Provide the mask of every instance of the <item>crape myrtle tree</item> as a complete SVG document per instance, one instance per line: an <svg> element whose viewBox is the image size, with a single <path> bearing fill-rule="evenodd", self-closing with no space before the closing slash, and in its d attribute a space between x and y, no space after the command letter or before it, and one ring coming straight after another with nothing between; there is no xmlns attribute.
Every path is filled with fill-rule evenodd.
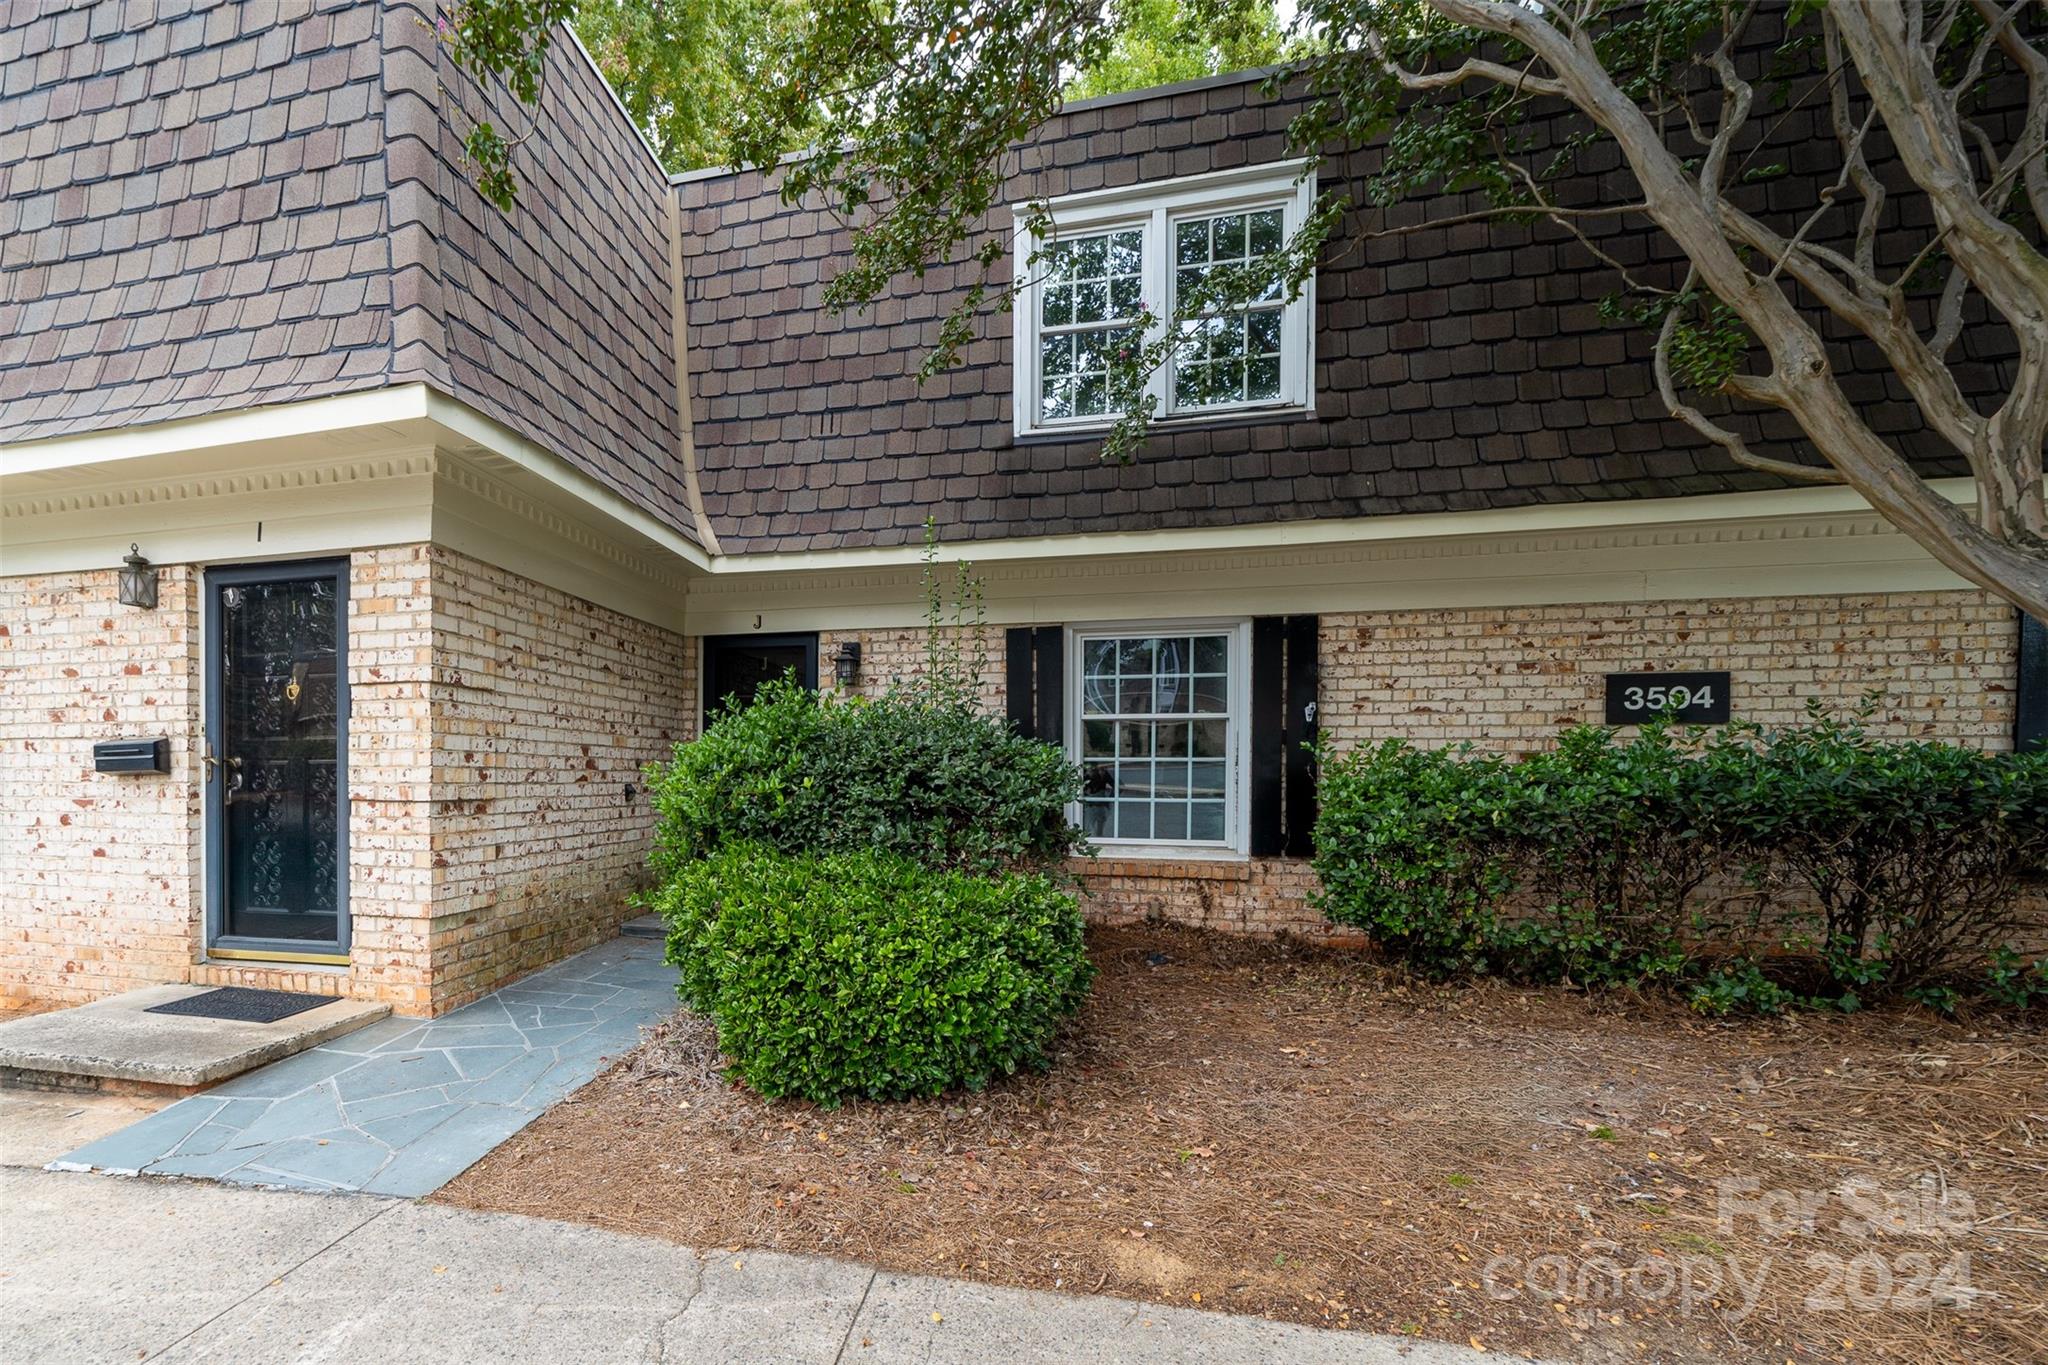
<svg viewBox="0 0 2048 1365"><path fill-rule="evenodd" d="M1170 312L1143 313L1116 351L1111 383L1125 414L1104 440L1104 458L1133 459L1153 417L1145 379L1248 300L1297 294L1317 264L1376 236L1416 230L1394 211L1403 200L1463 195L1450 219L1552 224L1613 270L1609 317L1648 330L1657 389L1670 413L1740 466L1793 480L1848 485L1944 565L2048 620L2048 255L2048 0L1646 0L1299 0L1292 54L1263 90L1300 92L1289 140L1301 154L1380 146L1376 172L1322 195L1300 230L1267 257L1180 280ZM951 364L985 309L1014 299L1005 235L979 230L1002 202L1018 144L1060 109L1075 73L1099 67L1140 10L1127 0L817 0L779 39L728 115L731 161L766 166L794 145L814 149L781 170L783 196L826 204L852 228L851 258L825 291L828 306L859 309L899 278L964 255L980 269L940 328L925 372ZM451 46L468 70L519 86L570 0L474 0L452 27ZM1840 359L1851 345L1871 353L1929 434L1975 481L1974 512L1948 501L1844 390ZM1652 223L1674 250L1675 269L1626 265L1601 246L1613 219ZM1958 379L1970 335L1997 336L2012 359L1998 393ZM1754 449L1758 415L1788 417L1801 437L1791 460ZM1787 148L1772 135L1796 111L1823 112L1828 145ZM1627 179L1576 174L1593 147L1618 149ZM1184 0L1191 12L1228 24L1242 0ZM1020 210L1041 241L1054 235L1046 204ZM1024 270L1058 269L1056 254L1041 251Z"/></svg>

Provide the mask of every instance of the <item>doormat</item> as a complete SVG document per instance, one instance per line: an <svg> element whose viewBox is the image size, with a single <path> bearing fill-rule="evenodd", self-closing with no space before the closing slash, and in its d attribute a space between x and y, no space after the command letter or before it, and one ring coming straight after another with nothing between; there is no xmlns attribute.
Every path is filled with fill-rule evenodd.
<svg viewBox="0 0 2048 1365"><path fill-rule="evenodd" d="M191 1016L246 1022L269 1023L334 1002L335 997L271 990L236 987L224 987L147 1008L144 1012Z"/></svg>

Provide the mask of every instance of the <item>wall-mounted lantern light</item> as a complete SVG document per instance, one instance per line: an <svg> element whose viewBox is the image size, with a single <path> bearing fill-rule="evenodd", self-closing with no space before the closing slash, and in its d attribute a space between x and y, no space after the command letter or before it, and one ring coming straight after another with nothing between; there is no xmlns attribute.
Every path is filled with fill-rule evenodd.
<svg viewBox="0 0 2048 1365"><path fill-rule="evenodd" d="M858 641L844 641L838 647L834 661L834 674L841 688L850 688L858 678L862 649Z"/></svg>
<svg viewBox="0 0 2048 1365"><path fill-rule="evenodd" d="M146 558L140 555L138 545L131 543L131 552L123 559L126 567L119 571L118 600L121 604L151 610L158 606L158 588L157 571Z"/></svg>

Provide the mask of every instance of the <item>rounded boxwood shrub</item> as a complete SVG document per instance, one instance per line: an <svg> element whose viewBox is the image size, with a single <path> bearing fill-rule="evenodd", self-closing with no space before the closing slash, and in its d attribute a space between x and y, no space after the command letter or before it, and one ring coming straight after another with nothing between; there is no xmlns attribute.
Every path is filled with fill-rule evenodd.
<svg viewBox="0 0 2048 1365"><path fill-rule="evenodd" d="M789 679L766 685L750 705L718 716L697 741L677 746L672 761L649 772L650 794L658 819L652 870L663 881L694 860L734 842L755 842L790 853L886 850L931 867L986 872L1052 866L1086 845L1067 819L1067 806L1080 796L1080 771L1057 747L1015 734L1003 720L948 697L901 689L874 700L814 695Z"/></svg>
<svg viewBox="0 0 2048 1365"><path fill-rule="evenodd" d="M1046 875L1017 873L993 877L929 868L910 858L882 851L786 854L757 843L733 843L678 868L649 901L668 922L668 959L682 970L682 1000L713 1019L733 1074L767 1097L798 1096L831 1106L848 1095L889 1100L933 1095L954 1087L977 1089L1008 1073L1046 1068L1057 1029L1080 1007L1092 978L1077 900Z"/></svg>

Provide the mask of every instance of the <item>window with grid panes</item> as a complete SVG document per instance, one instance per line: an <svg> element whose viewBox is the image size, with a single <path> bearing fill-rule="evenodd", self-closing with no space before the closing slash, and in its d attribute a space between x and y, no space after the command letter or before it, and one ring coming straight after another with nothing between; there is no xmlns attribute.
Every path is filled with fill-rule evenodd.
<svg viewBox="0 0 2048 1365"><path fill-rule="evenodd" d="M1247 307L1183 322L1184 343L1173 358L1173 389L1176 408L1272 401L1280 397L1285 307L1277 285ZM1201 283L1218 267L1241 267L1279 253L1285 242L1282 210L1273 208L1244 213L1178 219L1174 224L1175 297Z"/></svg>
<svg viewBox="0 0 2048 1365"><path fill-rule="evenodd" d="M1016 246L1020 295L1016 309L1017 429L1022 436L1109 425L1118 415L1109 392L1109 363L1118 350L1144 344L1135 322L1140 311L1169 318L1186 292L1219 270L1250 265L1282 251L1313 203L1314 181L1299 163L1282 163L1073 196L1049 204L1054 230L1041 241L1020 224ZM1276 286L1250 304L1186 320L1173 359L1148 378L1146 392L1160 421L1197 421L1255 410L1312 409L1313 281L1302 295L1288 301Z"/></svg>
<svg viewBox="0 0 2048 1365"><path fill-rule="evenodd" d="M1234 672L1239 666L1239 631L1229 626L1159 632L1078 635L1078 755L1085 779L1079 822L1092 839L1106 843L1230 845L1236 832L1232 811L1237 755Z"/></svg>
<svg viewBox="0 0 2048 1365"><path fill-rule="evenodd" d="M1109 412L1107 393L1108 363L1112 350L1130 343L1142 285L1142 231L1126 230L1086 236L1053 244L1045 258L1045 277L1038 290L1040 322L1040 414L1046 420L1101 416Z"/></svg>

